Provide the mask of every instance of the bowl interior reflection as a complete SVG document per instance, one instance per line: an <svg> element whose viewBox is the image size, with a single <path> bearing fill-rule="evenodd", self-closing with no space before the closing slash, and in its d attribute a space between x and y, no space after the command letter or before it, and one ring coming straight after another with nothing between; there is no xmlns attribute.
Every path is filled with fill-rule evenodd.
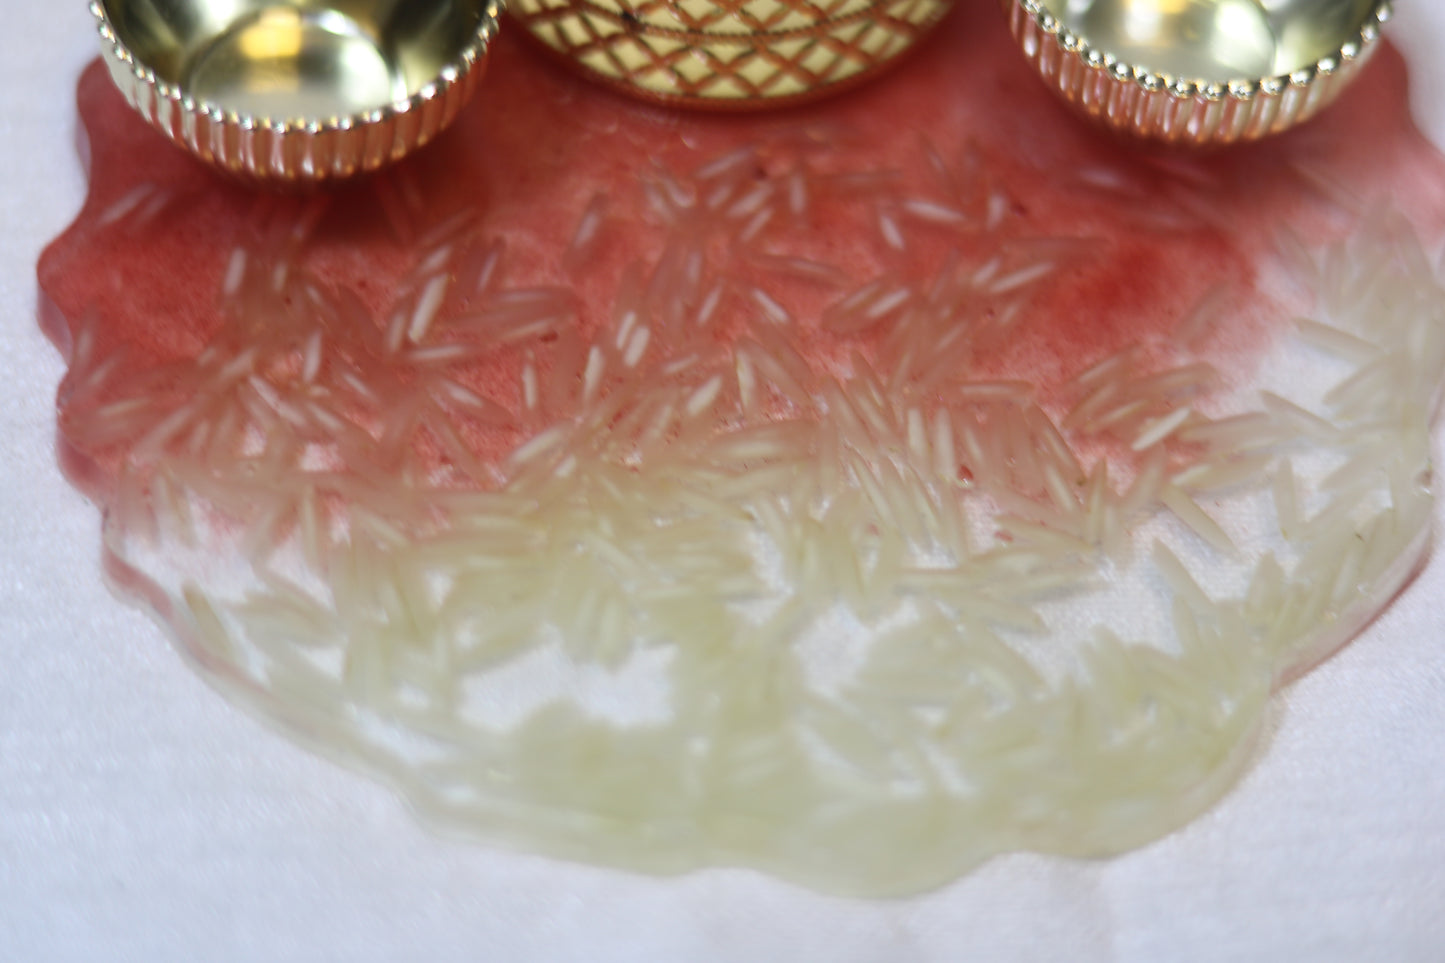
<svg viewBox="0 0 1445 963"><path fill-rule="evenodd" d="M1041 5L1068 30L1131 66L1181 79L1217 84L1285 75L1318 63L1358 36L1360 30L1378 5L1378 0L1041 0Z"/></svg>

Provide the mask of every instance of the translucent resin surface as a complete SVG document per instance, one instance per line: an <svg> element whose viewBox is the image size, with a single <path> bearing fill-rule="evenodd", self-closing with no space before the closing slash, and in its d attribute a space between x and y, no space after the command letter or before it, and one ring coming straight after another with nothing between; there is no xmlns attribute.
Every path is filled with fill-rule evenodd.
<svg viewBox="0 0 1445 963"><path fill-rule="evenodd" d="M1265 146L1198 156L1128 150L1074 122L1019 61L992 6L968 4L906 65L875 84L811 108L747 118L669 114L581 84L503 36L482 93L452 131L394 171L332 194L290 199L249 192L209 174L126 112L98 66L81 78L92 187L83 213L41 258L46 324L70 363L59 397L59 431L70 476L103 506L106 562L120 586L156 613L216 687L314 747L389 780L426 816L489 841L652 872L746 865L832 891L883 896L938 886L1002 850L1106 855L1177 828L1220 796L1250 760L1274 690L1343 643L1405 584L1428 546L1431 429L1445 352L1435 255L1445 223L1445 167L1407 119L1402 62L1386 49L1334 110Z"/></svg>

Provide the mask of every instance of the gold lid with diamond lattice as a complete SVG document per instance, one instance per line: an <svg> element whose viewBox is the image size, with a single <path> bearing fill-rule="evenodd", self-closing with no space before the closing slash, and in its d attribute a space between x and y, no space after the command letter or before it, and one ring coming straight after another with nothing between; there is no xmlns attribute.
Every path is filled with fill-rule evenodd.
<svg viewBox="0 0 1445 963"><path fill-rule="evenodd" d="M772 106L824 95L861 81L895 61L941 18L953 0L511 0L508 8L513 19L526 26L532 35L591 77L647 99L717 108L744 109Z"/></svg>

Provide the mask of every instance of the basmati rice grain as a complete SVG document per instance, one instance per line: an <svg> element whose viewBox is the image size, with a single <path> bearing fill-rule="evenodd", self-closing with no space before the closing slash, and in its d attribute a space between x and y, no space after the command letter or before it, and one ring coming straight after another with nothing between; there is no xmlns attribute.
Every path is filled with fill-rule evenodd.
<svg viewBox="0 0 1445 963"><path fill-rule="evenodd" d="M906 240L893 214L887 209L880 207L877 212L876 218L879 231L884 241L890 247L899 252L906 250Z"/></svg>
<svg viewBox="0 0 1445 963"><path fill-rule="evenodd" d="M426 336L440 311L448 290L449 277L443 273L431 278L425 285L412 315L407 332L407 339L414 343L423 340Z"/></svg>
<svg viewBox="0 0 1445 963"><path fill-rule="evenodd" d="M1260 392L1266 411L1277 419L1293 427L1304 436L1325 444L1336 443L1342 436L1341 430L1338 426L1292 402L1270 391L1265 390Z"/></svg>
<svg viewBox="0 0 1445 963"><path fill-rule="evenodd" d="M1225 531L1189 496L1175 485L1165 482L1161 488L1160 499L1173 513L1201 538L1221 552L1232 556L1237 554L1238 548Z"/></svg>
<svg viewBox="0 0 1445 963"><path fill-rule="evenodd" d="M774 298L767 292L760 288L753 288L751 292L751 299L763 310L763 315L769 322L779 325L791 325L793 320L788 311Z"/></svg>
<svg viewBox="0 0 1445 963"><path fill-rule="evenodd" d="M1378 356L1381 352L1380 346L1334 326L1307 318L1297 317L1294 322L1303 340L1345 360L1361 363L1366 362Z"/></svg>
<svg viewBox="0 0 1445 963"><path fill-rule="evenodd" d="M521 372L521 391L523 407L527 412L536 412L539 406L540 396L539 383L535 356L529 352Z"/></svg>
<svg viewBox="0 0 1445 963"><path fill-rule="evenodd" d="M570 273L575 273L587 260L595 249L601 235L607 207L607 196L601 192L597 192L591 198L580 217L570 242L563 256L563 267Z"/></svg>
<svg viewBox="0 0 1445 963"><path fill-rule="evenodd" d="M651 329L645 325L636 329L628 341L623 357L623 364L629 368L635 368L642 360L646 353L651 337Z"/></svg>
<svg viewBox="0 0 1445 963"><path fill-rule="evenodd" d="M1156 445L1165 440L1185 423L1194 413L1192 407L1184 406L1167 415L1156 419L1146 424L1135 438L1131 446L1134 451L1142 451Z"/></svg>
<svg viewBox="0 0 1445 963"><path fill-rule="evenodd" d="M1155 540L1151 555L1152 560L1172 590L1175 600L1183 603L1201 614L1208 614L1216 610L1216 605L1198 584L1188 570L1178 558L1162 541Z"/></svg>
<svg viewBox="0 0 1445 963"><path fill-rule="evenodd" d="M908 198L901 202L900 207L903 211L918 220L926 223L944 227L958 228L967 224L969 219L964 213L948 205L922 198Z"/></svg>
<svg viewBox="0 0 1445 963"><path fill-rule="evenodd" d="M763 231L771 221L775 212L775 207L767 206L758 211L747 223L738 234L738 240L746 244L754 241Z"/></svg>

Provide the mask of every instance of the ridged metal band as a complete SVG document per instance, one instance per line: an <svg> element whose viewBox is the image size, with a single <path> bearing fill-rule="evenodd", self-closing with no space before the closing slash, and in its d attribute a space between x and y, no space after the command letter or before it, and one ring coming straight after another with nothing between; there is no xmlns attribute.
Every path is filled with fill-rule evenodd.
<svg viewBox="0 0 1445 963"><path fill-rule="evenodd" d="M1336 51L1312 65L1285 75L1219 84L1202 84L1127 64L1065 28L1038 0L1002 0L1012 34L1029 62L1046 83L1083 115L1117 132L1171 144L1205 146L1251 140L1283 131L1309 118L1336 97L1373 53L1382 27L1392 16L1391 0L1380 0L1356 35Z"/></svg>
<svg viewBox="0 0 1445 963"><path fill-rule="evenodd" d="M274 185L304 187L345 178L385 166L432 140L453 121L484 73L487 48L497 33L500 3L489 5L473 41L427 85L410 97L362 114L318 123L272 122L193 98L140 62L119 38L99 0L94 0L89 7L97 23L110 76L124 97L145 120L172 141L204 161L240 178Z"/></svg>

